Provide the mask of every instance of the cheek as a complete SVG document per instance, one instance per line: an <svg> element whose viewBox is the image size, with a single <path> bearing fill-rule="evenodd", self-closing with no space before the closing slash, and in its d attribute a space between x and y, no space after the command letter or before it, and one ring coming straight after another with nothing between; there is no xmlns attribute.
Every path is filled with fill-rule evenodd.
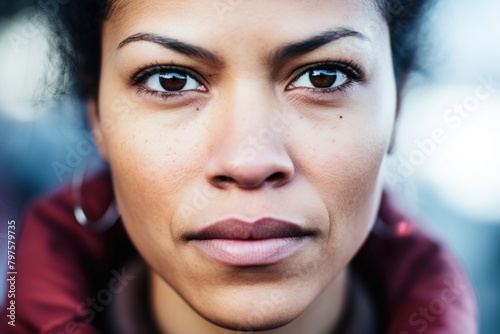
<svg viewBox="0 0 500 334"><path fill-rule="evenodd" d="M296 133L314 133L314 136L297 136L294 141L294 158L297 167L319 195L329 215L330 227L327 243L331 253L349 260L360 246L368 234L375 220L382 190L383 178L382 166L385 159L393 129L395 110L395 98L386 100L368 99L372 104L363 104L352 107L334 120L325 121L301 130Z"/></svg>
<svg viewBox="0 0 500 334"><path fill-rule="evenodd" d="M200 144L203 137L203 130L192 126L181 127L173 125L171 120L151 115L136 117L132 115L120 118L114 117L108 113L108 118L104 117L103 121L107 121L114 123L105 134L104 138L108 153L117 203L125 226L138 249L152 254L142 254L147 258L160 255L150 251L155 244L171 245L172 233L172 213L176 210L177 204L201 172L203 149Z"/></svg>
<svg viewBox="0 0 500 334"><path fill-rule="evenodd" d="M318 187L322 193L330 212L336 217L340 215L344 220L350 220L351 216L356 214L369 205L367 200L374 195L375 189L378 179L380 168L386 149L386 140L372 141L354 130L333 135L331 140L332 144L325 148L317 160L316 170L314 174L321 183Z"/></svg>

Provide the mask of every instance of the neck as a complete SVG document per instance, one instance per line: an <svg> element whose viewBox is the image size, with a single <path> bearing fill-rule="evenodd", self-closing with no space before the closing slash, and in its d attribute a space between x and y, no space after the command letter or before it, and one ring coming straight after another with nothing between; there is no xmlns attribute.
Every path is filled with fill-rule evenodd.
<svg viewBox="0 0 500 334"><path fill-rule="evenodd" d="M151 287L150 291L153 315L161 333L195 333L218 334L235 334L242 332L231 331L213 324L202 317L197 313L159 276L151 270ZM305 311L302 315L290 323L280 328L259 332L265 334L287 334L320 333L333 332L340 320L347 297L348 273L346 268L331 282Z"/></svg>

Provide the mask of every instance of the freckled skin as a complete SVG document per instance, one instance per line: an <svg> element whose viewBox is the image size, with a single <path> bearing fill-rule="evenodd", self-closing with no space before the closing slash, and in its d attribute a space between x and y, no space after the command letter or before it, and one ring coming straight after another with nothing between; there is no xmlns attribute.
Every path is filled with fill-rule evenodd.
<svg viewBox="0 0 500 334"><path fill-rule="evenodd" d="M270 333L312 333L333 328L343 307L345 289L348 279L346 266L362 245L374 223L382 189L382 167L392 135L396 108L396 94L387 24L370 1L271 1L234 2L222 11L209 1L121 1L104 25L101 80L97 104L90 116L96 130L101 131L98 143L102 156L110 162L117 203L125 226L133 242L151 269L153 311L159 325L167 333L230 333L220 328L266 330ZM273 265L246 268L226 266L206 257L183 240L184 233L195 231L227 215L252 218L266 215L292 220L316 232L315 237L291 256ZM185 92L165 100L145 93L130 84L130 78L141 68L155 64L175 65L195 71L205 89ZM363 78L341 91L318 93L306 88L286 89L304 66L325 61L353 62L362 69ZM345 27L363 33L367 39L344 38L278 65L270 65L265 59L280 47L338 27ZM167 36L209 50L223 61L219 64L211 64L144 41L135 42L118 49L120 42L131 35L144 32Z"/></svg>

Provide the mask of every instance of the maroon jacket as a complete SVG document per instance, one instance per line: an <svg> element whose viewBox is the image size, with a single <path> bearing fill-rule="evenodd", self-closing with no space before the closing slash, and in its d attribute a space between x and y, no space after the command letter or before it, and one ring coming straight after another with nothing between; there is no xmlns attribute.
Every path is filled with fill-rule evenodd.
<svg viewBox="0 0 500 334"><path fill-rule="evenodd" d="M125 281L127 272L120 272L124 261L136 253L119 221L105 233L97 234L82 228L73 217L73 201L71 191L68 187L39 201L28 211L23 223L17 258L16 326L7 328L7 333L42 333L46 334L75 333L85 334L98 333L100 308L87 308L93 297L98 296L103 283ZM475 297L468 280L459 266L438 244L420 231L392 207L385 195L379 211L379 220L352 264L366 279L370 292L375 298L379 320L387 334L411 334L415 333L436 334L477 334L477 311ZM84 183L82 196L83 208L89 218L99 218L113 198L109 175L102 174ZM2 324L6 323L4 314Z"/></svg>

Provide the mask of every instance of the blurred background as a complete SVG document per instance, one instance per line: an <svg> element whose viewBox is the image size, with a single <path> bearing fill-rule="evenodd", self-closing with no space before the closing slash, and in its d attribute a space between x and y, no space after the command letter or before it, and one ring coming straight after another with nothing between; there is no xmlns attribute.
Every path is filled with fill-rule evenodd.
<svg viewBox="0 0 500 334"><path fill-rule="evenodd" d="M500 2L496 0L441 0L429 19L427 37L424 41L424 56L427 61L421 73L414 76L407 89L400 117L396 144L391 157L387 182L406 210L420 220L424 226L446 244L461 259L469 273L479 298L481 334L498 334L500 302L500 61ZM6 253L7 220L17 220L17 229L26 203L42 193L71 179L75 170L96 159L97 155L83 117L83 104L71 96L64 96L52 103L42 102L47 87L52 87L43 74L57 68L57 60L49 56L50 45L43 22L37 14L40 5L34 1L14 1L0 0L0 250ZM1 272L5 272L5 259L3 254L0 258ZM0 282L0 295L4 297L5 287L3 278Z"/></svg>

